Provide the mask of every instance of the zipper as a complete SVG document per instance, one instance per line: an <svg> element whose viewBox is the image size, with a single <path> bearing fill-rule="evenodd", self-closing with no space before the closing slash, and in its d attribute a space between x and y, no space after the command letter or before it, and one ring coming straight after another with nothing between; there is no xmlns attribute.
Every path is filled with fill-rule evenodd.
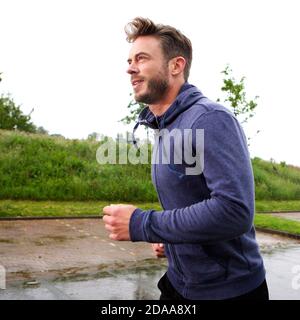
<svg viewBox="0 0 300 320"><path fill-rule="evenodd" d="M154 180L157 192L158 198L162 206L164 207L159 193L159 189L157 177L157 153L159 156L159 149L161 140L161 136L159 136L158 144L156 149L155 150L154 165L153 163L154 169Z"/></svg>
<svg viewBox="0 0 300 320"><path fill-rule="evenodd" d="M164 207L159 193L159 189L157 177L157 167L156 163L157 153L159 156L159 154L161 139L163 137L159 136L158 143L158 145L155 151L155 155L154 162L155 160L154 169L154 179L156 187L158 198L162 206ZM174 264L177 269L178 272L179 270L179 273L183 274L183 272L179 263L178 258L175 251L174 247L172 244L168 244L169 250L171 255L174 262ZM158 124L157 118L155 116L157 123Z"/></svg>
<svg viewBox="0 0 300 320"><path fill-rule="evenodd" d="M183 274L183 273L182 269L178 260L178 258L175 251L174 246L175 245L169 244L169 250L171 254L174 261L174 263L176 267L179 272L179 273Z"/></svg>

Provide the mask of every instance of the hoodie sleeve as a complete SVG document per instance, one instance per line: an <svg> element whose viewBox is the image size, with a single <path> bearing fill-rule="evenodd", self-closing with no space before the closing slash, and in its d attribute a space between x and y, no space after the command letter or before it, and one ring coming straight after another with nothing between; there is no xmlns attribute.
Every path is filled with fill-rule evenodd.
<svg viewBox="0 0 300 320"><path fill-rule="evenodd" d="M251 162L244 133L237 120L230 113L220 110L214 110L203 114L194 124L192 129L204 129L204 164L203 173L208 188L211 192L210 198L187 207L161 211L136 209L131 218L129 228L132 241L138 241L172 243L201 243L205 244L233 239L250 230L253 224L254 206L254 182ZM193 140L193 147L197 148L196 141Z"/></svg>

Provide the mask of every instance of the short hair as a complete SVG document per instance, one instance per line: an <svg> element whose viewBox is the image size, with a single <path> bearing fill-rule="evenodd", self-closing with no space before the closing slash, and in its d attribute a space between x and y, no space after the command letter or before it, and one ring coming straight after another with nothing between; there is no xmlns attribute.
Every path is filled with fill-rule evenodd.
<svg viewBox="0 0 300 320"><path fill-rule="evenodd" d="M151 20L147 18L137 17L130 22L125 26L125 32L127 36L126 40L131 43L135 41L139 36L154 36L160 40L163 53L164 57L168 61L173 58L179 56L183 56L186 61L184 72L184 78L186 82L189 76L192 60L192 46L191 42L187 37L174 27L167 25L160 24L156 24Z"/></svg>

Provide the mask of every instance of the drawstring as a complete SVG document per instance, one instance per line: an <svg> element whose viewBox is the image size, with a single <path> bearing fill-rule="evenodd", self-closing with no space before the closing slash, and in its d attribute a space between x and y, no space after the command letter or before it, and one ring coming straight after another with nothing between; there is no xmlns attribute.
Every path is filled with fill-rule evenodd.
<svg viewBox="0 0 300 320"><path fill-rule="evenodd" d="M147 110L147 114L143 117L147 117L150 112L152 112L147 108L149 107L145 107L140 113L138 117L138 120L133 129L132 136L132 142L136 149L140 149L139 148L137 144L137 139L135 137L135 133L139 125L142 124L151 128L154 129L153 125L150 124L147 120L141 119L140 118L142 113L146 110Z"/></svg>
<svg viewBox="0 0 300 320"><path fill-rule="evenodd" d="M161 120L160 118L158 121L158 117L155 115L153 115L155 119L156 125L156 126L150 122L145 119L140 119L141 114L144 112L147 107L141 111L139 115L138 120L133 129L132 136L132 142L134 146L138 149L139 149L138 145L137 144L137 140L135 137L135 133L139 125L144 125L152 129L159 129L164 127L165 122L166 112L163 116ZM145 116L142 117L146 118L148 118L147 117L151 111L148 108L147 113Z"/></svg>
<svg viewBox="0 0 300 320"><path fill-rule="evenodd" d="M139 120L135 125L133 129L132 136L132 141L133 145L137 148L135 149L139 149L137 145L137 141L135 137L135 132L140 124Z"/></svg>

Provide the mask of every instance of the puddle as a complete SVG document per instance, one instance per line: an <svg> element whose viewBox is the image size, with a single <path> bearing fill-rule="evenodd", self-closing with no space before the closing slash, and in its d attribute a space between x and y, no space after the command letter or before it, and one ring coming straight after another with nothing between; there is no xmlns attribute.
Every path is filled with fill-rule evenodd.
<svg viewBox="0 0 300 320"><path fill-rule="evenodd" d="M267 279L269 287L270 298L276 300L300 300L300 249L299 245L293 247L277 249L272 252L268 253L263 253L263 255L266 271L267 269Z"/></svg>
<svg viewBox="0 0 300 320"><path fill-rule="evenodd" d="M9 300L13 299L30 300L38 299L47 300L51 300L55 299L62 300L76 299L83 300L89 299L94 300L128 300L154 300L159 298L159 291L156 285L161 276L164 274L166 267L163 263L155 266L145 266L119 270L101 271L95 274L66 275L51 281L43 280L32 280L21 283L9 285L6 290L0 290L0 300Z"/></svg>
<svg viewBox="0 0 300 320"><path fill-rule="evenodd" d="M150 259L141 262L128 264L124 263L112 265L99 265L97 272L90 273L83 270L79 275L75 269L66 270L58 277L52 280L28 279L27 284L21 283L8 284L6 290L0 290L0 300L21 299L29 300L34 299L43 299L48 300L57 299L61 300L70 299L75 299L108 300L112 299L121 300L154 300L158 299L160 293L157 287L157 282L164 273L166 269L166 263L165 259L159 260ZM270 252L262 252L267 272L267 280L269 288L270 299L275 300L300 300L300 246L293 246L288 248L278 248ZM33 284L28 286L28 281Z"/></svg>

